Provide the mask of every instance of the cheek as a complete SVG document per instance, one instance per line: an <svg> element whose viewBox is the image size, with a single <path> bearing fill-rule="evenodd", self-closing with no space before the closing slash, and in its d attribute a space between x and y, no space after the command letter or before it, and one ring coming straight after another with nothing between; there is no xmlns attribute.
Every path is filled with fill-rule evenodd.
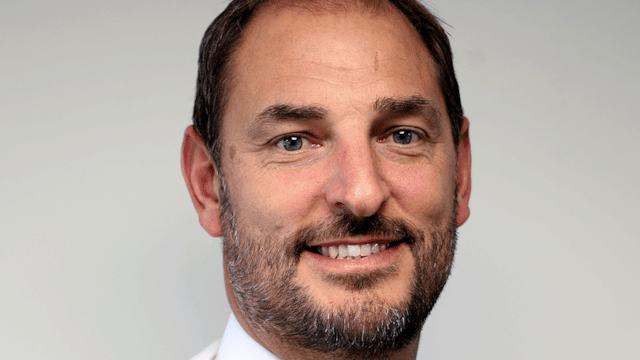
<svg viewBox="0 0 640 360"><path fill-rule="evenodd" d="M387 173L387 181L391 190L392 197L402 209L406 213L410 216L420 218L417 220L422 220L426 219L432 222L442 220L453 211L454 183L454 173L448 169L439 169L431 166L415 167L389 166Z"/></svg>
<svg viewBox="0 0 640 360"><path fill-rule="evenodd" d="M308 169L299 171L276 171L264 173L258 172L245 172L243 176L236 176L233 180L235 184L233 193L240 195L235 198L237 205L239 220L257 230L267 233L295 224L311 215L314 207L321 195L322 180L321 171Z"/></svg>

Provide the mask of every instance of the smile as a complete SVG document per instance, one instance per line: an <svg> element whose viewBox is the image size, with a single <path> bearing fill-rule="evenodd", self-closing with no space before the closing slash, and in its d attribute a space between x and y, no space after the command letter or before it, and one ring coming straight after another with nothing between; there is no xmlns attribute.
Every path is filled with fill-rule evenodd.
<svg viewBox="0 0 640 360"><path fill-rule="evenodd" d="M367 242L354 243L353 241L336 241L319 244L312 246L305 247L301 254L302 261L309 260L311 265L324 274L334 274L365 273L376 270L387 268L395 262L400 262L401 257L406 260L411 256L408 244L403 240L381 240L371 239Z"/></svg>
<svg viewBox="0 0 640 360"><path fill-rule="evenodd" d="M396 245L400 242L399 241L388 243L390 242L379 243L376 242L363 244L344 244L328 246L316 246L308 248L312 252L319 254L325 257L341 260L342 259L351 260L355 260L370 256L391 247Z"/></svg>

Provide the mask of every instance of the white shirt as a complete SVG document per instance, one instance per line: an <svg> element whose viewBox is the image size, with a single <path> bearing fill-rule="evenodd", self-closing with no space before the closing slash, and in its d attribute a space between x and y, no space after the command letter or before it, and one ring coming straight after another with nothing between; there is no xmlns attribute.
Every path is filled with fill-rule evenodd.
<svg viewBox="0 0 640 360"><path fill-rule="evenodd" d="M256 341L249 335L246 332L238 322L233 313L232 313L229 320L222 339L215 342L190 360L279 360L276 356Z"/></svg>

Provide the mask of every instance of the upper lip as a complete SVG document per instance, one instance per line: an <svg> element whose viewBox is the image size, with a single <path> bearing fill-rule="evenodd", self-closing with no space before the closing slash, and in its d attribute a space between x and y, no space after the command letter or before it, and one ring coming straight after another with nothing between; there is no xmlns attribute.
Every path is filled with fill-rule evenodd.
<svg viewBox="0 0 640 360"><path fill-rule="evenodd" d="M388 244L395 241L397 241L400 239L378 238L369 238L355 239L352 238L348 239L341 239L319 243L308 244L308 247L313 247L317 246L322 247L326 247L344 245L361 245L373 243L384 244Z"/></svg>

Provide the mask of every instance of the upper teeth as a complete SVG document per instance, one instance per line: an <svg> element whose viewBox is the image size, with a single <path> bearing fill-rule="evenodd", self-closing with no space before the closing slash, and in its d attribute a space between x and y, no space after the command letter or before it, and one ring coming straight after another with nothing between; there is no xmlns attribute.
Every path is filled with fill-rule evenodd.
<svg viewBox="0 0 640 360"><path fill-rule="evenodd" d="M388 246L387 244L369 243L368 244L356 245L346 245L342 244L338 246L328 246L330 247L321 246L319 247L321 255L337 259L357 259L371 255L386 249Z"/></svg>

